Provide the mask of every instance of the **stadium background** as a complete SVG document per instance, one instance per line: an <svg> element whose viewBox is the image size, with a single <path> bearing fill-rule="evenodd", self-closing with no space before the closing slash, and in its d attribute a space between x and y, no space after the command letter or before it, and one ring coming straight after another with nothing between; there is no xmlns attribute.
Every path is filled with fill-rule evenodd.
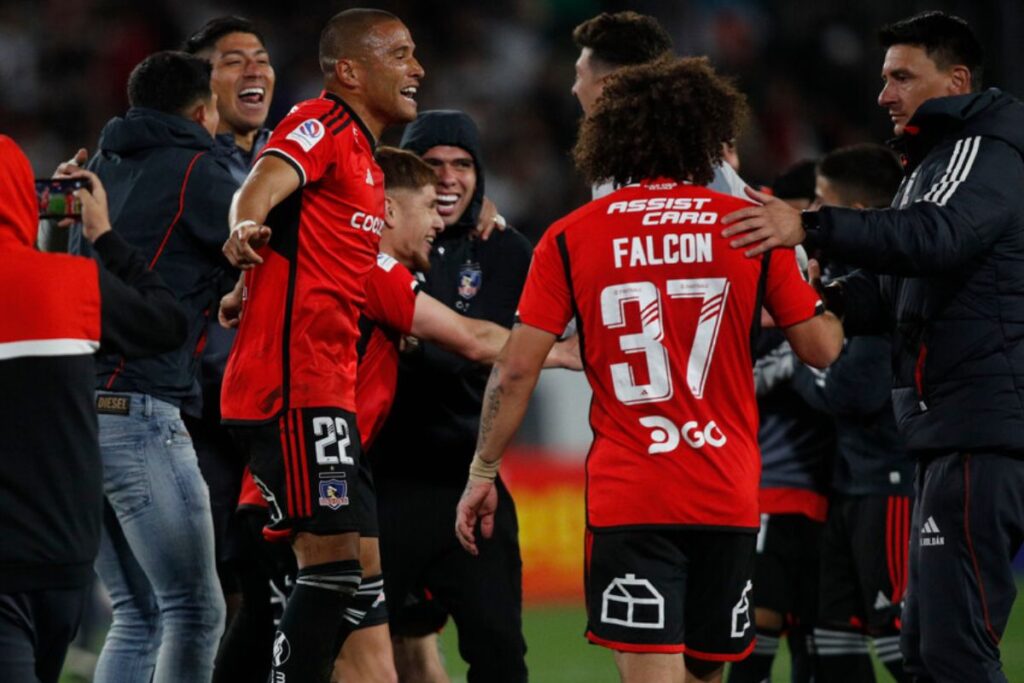
<svg viewBox="0 0 1024 683"><path fill-rule="evenodd" d="M573 25L603 10L633 9L657 16L670 31L680 54L708 54L718 70L734 77L750 100L753 116L739 143L742 175L753 184L766 183L792 163L853 142L886 140L890 132L888 119L876 104L882 51L874 38L879 25L929 8L957 12L971 23L987 48L986 83L1024 94L1024 70L1018 68L1024 53L1024 3L1020 0L860 0L856 2L789 0L687 0L623 2L592 0L510 0L479 2L405 0L364 3L394 11L410 26L427 74L419 95L420 108L465 108L480 124L485 148L487 192L510 222L535 241L551 221L588 200L589 191L568 160L580 113L570 93L576 51L569 36ZM319 92L316 39L325 18L357 2L199 2L188 0L9 0L0 4L0 129L23 145L40 177L82 145L92 151L103 123L126 108L125 83L130 69L151 51L176 47L196 27L216 14L237 13L253 19L263 29L277 75L270 125L296 102ZM614 681L610 654L583 643L580 591L582 528L582 459L590 435L585 421L589 395L580 376L558 371L546 373L506 472L520 510L527 605L526 626L534 681ZM1024 680L1024 610L1019 609L1003 649L1010 680ZM454 675L461 676L450 628L443 637ZM400 131L390 131L384 142L396 142ZM69 664L88 667L88 655ZM102 632L102 608L93 635Z"/></svg>

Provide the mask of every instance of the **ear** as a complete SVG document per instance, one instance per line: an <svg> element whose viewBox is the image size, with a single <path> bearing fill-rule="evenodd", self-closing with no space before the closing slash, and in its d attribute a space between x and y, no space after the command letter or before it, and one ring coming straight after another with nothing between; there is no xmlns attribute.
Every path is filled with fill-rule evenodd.
<svg viewBox="0 0 1024 683"><path fill-rule="evenodd" d="M384 218L386 227L390 229L395 229L396 217L395 203L391 196L386 194L385 197L385 214Z"/></svg>
<svg viewBox="0 0 1024 683"><path fill-rule="evenodd" d="M188 114L187 118L197 123L201 126L205 127L205 124L208 117L207 104L201 100L196 103Z"/></svg>
<svg viewBox="0 0 1024 683"><path fill-rule="evenodd" d="M960 65L955 65L950 68L950 84L951 94L955 95L971 93L972 88L972 75L970 71L966 66Z"/></svg>
<svg viewBox="0 0 1024 683"><path fill-rule="evenodd" d="M355 88L359 86L360 80L360 69L358 63L348 58L338 59L334 66L334 75L338 82L349 88Z"/></svg>

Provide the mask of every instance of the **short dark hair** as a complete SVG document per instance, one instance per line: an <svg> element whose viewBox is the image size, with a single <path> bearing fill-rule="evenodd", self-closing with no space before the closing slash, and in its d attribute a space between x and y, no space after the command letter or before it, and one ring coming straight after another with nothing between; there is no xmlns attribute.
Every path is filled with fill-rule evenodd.
<svg viewBox="0 0 1024 683"><path fill-rule="evenodd" d="M181 114L198 100L208 100L212 95L210 84L211 66L207 60L179 51L161 51L148 56L133 69L128 80L127 90L129 102L132 107L146 107L170 114Z"/></svg>
<svg viewBox="0 0 1024 683"><path fill-rule="evenodd" d="M930 59L934 61L937 67L944 70L956 65L963 65L971 72L972 90L979 91L982 85L984 50L965 19L938 11L927 11L885 26L879 32L881 47L888 48L894 45L909 45L922 47Z"/></svg>
<svg viewBox="0 0 1024 683"><path fill-rule="evenodd" d="M904 177L903 169L899 159L892 150L882 145L865 143L839 148L826 155L818 164L817 173L830 183L845 207L860 204L869 208L884 208L889 206Z"/></svg>
<svg viewBox="0 0 1024 683"><path fill-rule="evenodd" d="M389 21L401 21L397 16L384 10L369 8L353 8L336 13L327 23L321 33L319 43L319 61L322 72L329 76L333 71L335 63L340 59L351 56L362 48L361 39L369 29L378 24Z"/></svg>
<svg viewBox="0 0 1024 683"><path fill-rule="evenodd" d="M715 72L706 58L666 58L646 64L624 67L611 74L594 112L581 123L579 139L573 151L577 167L590 183L611 180L622 184L647 178L664 177L705 185L713 181L715 165L722 161L722 142L736 136L747 114L746 99L730 82Z"/></svg>
<svg viewBox="0 0 1024 683"><path fill-rule="evenodd" d="M232 33L243 33L255 35L261 44L265 44L264 36L256 27L254 23L245 18L237 16L220 16L209 20L185 41L182 50L190 54L197 54L213 49L219 39Z"/></svg>
<svg viewBox="0 0 1024 683"><path fill-rule="evenodd" d="M433 186L437 181L437 175L433 168L412 152L388 146L380 146L376 152L375 158L384 173L386 190L403 189L418 189L425 186Z"/></svg>
<svg viewBox="0 0 1024 683"><path fill-rule="evenodd" d="M791 166L778 176L772 184L772 193L775 197L785 200L805 199L812 203L815 199L815 172L816 162L812 160L803 160Z"/></svg>
<svg viewBox="0 0 1024 683"><path fill-rule="evenodd" d="M672 39L666 31L655 18L630 11L614 13L602 13L576 26L573 32L573 39L577 47L591 49L594 57L611 67L618 67L646 63L663 56L672 50Z"/></svg>

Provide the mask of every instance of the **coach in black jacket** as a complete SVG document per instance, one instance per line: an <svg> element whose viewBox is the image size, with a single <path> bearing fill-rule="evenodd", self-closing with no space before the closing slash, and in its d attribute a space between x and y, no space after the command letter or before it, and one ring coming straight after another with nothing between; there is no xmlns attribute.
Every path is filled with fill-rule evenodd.
<svg viewBox="0 0 1024 683"><path fill-rule="evenodd" d="M1010 563L1024 540L1024 110L1022 103L1000 91L970 92L980 85L981 47L964 21L933 11L882 29L882 41L887 50L879 103L889 110L909 174L889 210L861 211L828 208L798 216L761 196L766 206L734 213L728 235L751 231L733 242L738 248L758 242L751 255L780 244L804 243L864 269L825 291L829 306L843 315L848 335L893 330L893 399L900 435L920 462L910 541L910 577L903 614L902 648L908 671L925 681L1004 681L997 646L1007 622L1016 589Z"/></svg>
<svg viewBox="0 0 1024 683"><path fill-rule="evenodd" d="M0 135L0 336L0 602L0 680L56 682L69 641L74 637L93 578L92 567L99 545L102 502L102 477L93 391L95 371L93 355L97 348L134 358L166 351L184 342L185 316L157 274L146 268L145 258L110 230L103 189L96 176L79 171L93 182L91 193L80 189L86 238L93 244L101 264L69 255L41 254L33 249L38 225L31 167L12 139Z"/></svg>

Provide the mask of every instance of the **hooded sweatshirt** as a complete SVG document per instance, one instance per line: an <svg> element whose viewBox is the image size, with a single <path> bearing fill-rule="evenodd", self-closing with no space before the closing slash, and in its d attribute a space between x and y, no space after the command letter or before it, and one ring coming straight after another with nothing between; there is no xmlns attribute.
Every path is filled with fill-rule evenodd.
<svg viewBox="0 0 1024 683"><path fill-rule="evenodd" d="M411 352L403 355L394 407L371 453L375 474L448 484L461 489L474 450L483 395L490 367L469 361L423 341ZM492 233L487 242L475 238L474 232L484 194L485 174L478 129L470 117L459 110L424 111L405 130L400 146L421 155L434 146L454 146L466 150L474 159L477 183L471 202L455 224L445 228L433 245L430 271L424 274L423 290L461 314L511 328L533 250L525 236L510 228Z"/></svg>
<svg viewBox="0 0 1024 683"><path fill-rule="evenodd" d="M232 287L238 276L222 255L221 248L228 235L228 209L237 184L228 167L228 151L214 144L214 138L198 124L184 117L135 106L124 116L111 119L100 134L99 151L88 166L101 177L107 192L112 226L128 243L141 250L150 265L176 294L190 321L186 343L173 351L150 359L127 362L116 353L98 358L96 387L104 390L145 393L178 406L187 398L198 396L197 374L209 318L215 318L220 295ZM85 255L91 253L76 231L71 235L71 251Z"/></svg>
<svg viewBox="0 0 1024 683"><path fill-rule="evenodd" d="M76 256L38 253L34 248L38 221L32 171L27 159L11 138L0 136L0 320L0 489L0 593L86 585L92 579L92 564L98 549L102 502L102 478L93 392L95 377L94 351L104 349L134 357L166 350L184 341L185 319L172 294L154 273L146 270L144 258L110 231L93 244L101 264Z"/></svg>

